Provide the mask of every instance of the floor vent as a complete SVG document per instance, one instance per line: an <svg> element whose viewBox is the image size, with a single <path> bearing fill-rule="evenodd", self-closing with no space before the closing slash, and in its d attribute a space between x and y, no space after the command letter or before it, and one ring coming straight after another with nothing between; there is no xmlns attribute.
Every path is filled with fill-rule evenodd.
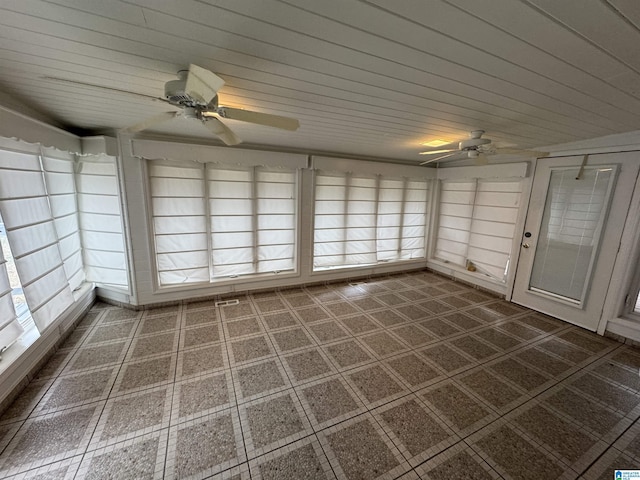
<svg viewBox="0 0 640 480"><path fill-rule="evenodd" d="M215 306L218 307L232 306L240 304L238 299L231 299L233 300L228 300L215 302Z"/></svg>

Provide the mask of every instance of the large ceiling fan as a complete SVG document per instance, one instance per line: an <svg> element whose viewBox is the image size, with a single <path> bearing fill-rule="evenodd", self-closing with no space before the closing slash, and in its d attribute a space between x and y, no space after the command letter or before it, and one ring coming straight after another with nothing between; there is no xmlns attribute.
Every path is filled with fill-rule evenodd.
<svg viewBox="0 0 640 480"><path fill-rule="evenodd" d="M164 97L154 97L134 92L66 79L53 77L45 77L47 79L83 85L131 94L166 102L181 110L165 112L151 117L139 123L124 129L125 133L133 133L142 131L177 117L191 118L201 121L206 128L228 145L235 145L241 143L241 139L219 119L231 119L293 131L299 129L299 123L297 119L218 105L218 92L225 82L219 77L210 71L191 63L188 70L179 70L178 79L167 82L164 88Z"/></svg>
<svg viewBox="0 0 640 480"><path fill-rule="evenodd" d="M548 155L548 152L515 149L511 148L498 148L491 144L491 140L487 138L482 138L485 130L474 130L469 133L469 138L464 140L453 142L443 145L421 152L420 155L429 155L430 157L419 165L424 165L445 160L460 160L470 158L474 158L477 165L485 165L489 162L487 156L501 154L513 154L526 155L538 157L544 157Z"/></svg>

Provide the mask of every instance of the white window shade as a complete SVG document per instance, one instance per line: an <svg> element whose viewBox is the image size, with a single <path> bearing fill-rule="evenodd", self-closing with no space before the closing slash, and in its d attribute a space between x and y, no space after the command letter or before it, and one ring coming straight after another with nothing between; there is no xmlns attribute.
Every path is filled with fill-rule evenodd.
<svg viewBox="0 0 640 480"><path fill-rule="evenodd" d="M21 336L24 330L17 317L12 298L12 288L9 280L6 266L6 262L4 257L2 248L0 248L0 351L14 342Z"/></svg>
<svg viewBox="0 0 640 480"><path fill-rule="evenodd" d="M57 234L38 155L2 151L0 158L0 210L12 248L15 262L27 303L37 327L41 332L73 303L73 299L58 246Z"/></svg>
<svg viewBox="0 0 640 480"><path fill-rule="evenodd" d="M79 229L78 210L76 200L76 193L74 173L74 162L72 157L65 159L59 159L44 156L42 160L46 186L58 241L58 246L63 263L67 279L72 290L76 289L85 281Z"/></svg>
<svg viewBox="0 0 640 480"><path fill-rule="evenodd" d="M521 197L521 181L517 179L504 181L484 179L459 181L451 180L441 181L437 239L435 253L436 258L465 267L471 261L478 270L500 281L505 281Z"/></svg>
<svg viewBox="0 0 640 480"><path fill-rule="evenodd" d="M314 269L376 264L382 262L412 259L425 257L425 240L428 185L427 180L409 180L405 178L391 178L380 175L367 175L336 171L316 171L315 180Z"/></svg>
<svg viewBox="0 0 640 480"><path fill-rule="evenodd" d="M90 155L77 158L75 170L75 184L77 191L77 199L82 255L87 280L103 286L110 286L122 289L128 289L128 275L119 192L115 159L109 156L98 156Z"/></svg>
<svg viewBox="0 0 640 480"><path fill-rule="evenodd" d="M160 162L148 162L148 167L152 206L157 270L160 285L177 285L209 282L209 253L207 219L205 196L204 165L190 164L173 165Z"/></svg>

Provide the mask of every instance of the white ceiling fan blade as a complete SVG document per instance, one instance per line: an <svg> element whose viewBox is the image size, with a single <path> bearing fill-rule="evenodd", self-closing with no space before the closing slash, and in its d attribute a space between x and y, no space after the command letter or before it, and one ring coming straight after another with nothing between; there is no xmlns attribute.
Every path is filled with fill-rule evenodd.
<svg viewBox="0 0 640 480"><path fill-rule="evenodd" d="M218 107L216 113L225 118L252 123L293 131L297 130L299 127L299 122L297 119L275 115L228 107Z"/></svg>
<svg viewBox="0 0 640 480"><path fill-rule="evenodd" d="M129 127L123 130L124 133L134 133L145 130L151 127L172 119L177 116L179 112L171 111L173 112L164 112L146 119L144 121Z"/></svg>
<svg viewBox="0 0 640 480"><path fill-rule="evenodd" d="M193 98L202 103L207 104L215 97L218 91L225 83L222 79L210 71L196 65L190 64L185 86L185 92Z"/></svg>
<svg viewBox="0 0 640 480"><path fill-rule="evenodd" d="M221 121L217 118L208 116L209 117L203 117L203 123L211 132L217 136L227 145L236 145L241 143L241 139Z"/></svg>
<svg viewBox="0 0 640 480"><path fill-rule="evenodd" d="M435 147L432 147L424 151L418 154L425 155L444 153L450 151L459 150L459 141L455 141L457 142L453 142Z"/></svg>
<svg viewBox="0 0 640 480"><path fill-rule="evenodd" d="M489 154L508 154L527 155L536 157L541 158L548 156L549 152L536 151L532 150L525 150L509 148L496 148Z"/></svg>
<svg viewBox="0 0 640 480"><path fill-rule="evenodd" d="M420 165L425 165L442 160L443 160L447 158L452 157L461 153L460 151L455 151L455 152L444 155L431 159L428 160L424 162L420 163Z"/></svg>

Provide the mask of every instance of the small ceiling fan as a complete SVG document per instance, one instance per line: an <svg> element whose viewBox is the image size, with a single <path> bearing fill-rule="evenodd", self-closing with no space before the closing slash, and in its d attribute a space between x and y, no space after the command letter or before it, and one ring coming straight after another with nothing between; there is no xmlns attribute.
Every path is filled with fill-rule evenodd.
<svg viewBox="0 0 640 480"><path fill-rule="evenodd" d="M299 129L299 120L291 118L218 105L218 92L226 82L210 71L191 63L188 70L180 70L177 75L179 79L166 82L164 89L164 97L155 97L130 91L61 78L51 77L45 77L46 79L89 86L136 95L147 98L163 101L182 110L161 113L123 130L126 133L133 133L142 131L177 117L191 118L201 121L206 128L228 145L236 145L242 141L235 133L220 120L221 118L242 121L292 131Z"/></svg>
<svg viewBox="0 0 640 480"><path fill-rule="evenodd" d="M443 145L421 152L420 155L439 155L420 163L420 165L424 165L445 160L460 160L468 158L474 158L476 165L485 165L489 162L487 156L501 154L513 154L528 155L538 157L543 157L548 156L548 152L515 149L511 148L499 148L491 145L491 139L481 137L486 132L483 130L474 130L469 133L469 138L464 140L453 142Z"/></svg>

